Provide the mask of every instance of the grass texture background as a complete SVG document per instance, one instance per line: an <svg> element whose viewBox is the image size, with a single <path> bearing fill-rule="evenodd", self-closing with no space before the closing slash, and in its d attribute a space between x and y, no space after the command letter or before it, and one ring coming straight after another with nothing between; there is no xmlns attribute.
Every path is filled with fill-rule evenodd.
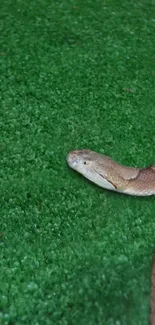
<svg viewBox="0 0 155 325"><path fill-rule="evenodd" d="M87 325L147 325L149 321L150 308L152 255L155 242L155 198L135 198L104 190L92 184L70 169L66 163L66 155L74 148L88 148L108 155L125 165L143 166L155 163L155 1L78 0L58 1L45 0L11 1L7 0L1 4L0 15L0 196L0 230L3 234L0 239L0 324L5 325Z"/></svg>

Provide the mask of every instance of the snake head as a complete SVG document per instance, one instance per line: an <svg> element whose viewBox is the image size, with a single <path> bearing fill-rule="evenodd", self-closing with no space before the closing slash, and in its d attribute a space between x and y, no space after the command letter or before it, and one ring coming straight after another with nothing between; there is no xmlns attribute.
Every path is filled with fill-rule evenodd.
<svg viewBox="0 0 155 325"><path fill-rule="evenodd" d="M110 189L115 189L115 188L107 179L107 168L106 157L103 161L103 155L102 155L102 164L100 163L101 157L101 155L98 154L90 150L85 149L83 150L75 150L69 153L67 157L67 161L69 166L73 169L78 172L91 181L99 185L100 186ZM105 162L105 166L103 162L104 160Z"/></svg>

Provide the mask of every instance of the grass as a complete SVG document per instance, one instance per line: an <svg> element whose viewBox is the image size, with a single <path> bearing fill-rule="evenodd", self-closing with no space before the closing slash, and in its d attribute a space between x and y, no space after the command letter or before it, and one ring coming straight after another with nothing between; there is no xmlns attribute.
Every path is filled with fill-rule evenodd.
<svg viewBox="0 0 155 325"><path fill-rule="evenodd" d="M6 1L1 5L0 16L0 28L1 32L0 47L0 111L0 149L1 153L0 184L1 207L0 212L0 230L3 234L0 239L0 325L79 325L147 325L150 317L151 274L152 255L155 241L155 198L135 198L107 191L95 186L67 167L66 156L73 148L89 148L108 155L118 161L127 165L144 166L155 162L154 148L155 144L154 118L155 114L155 48L154 25L155 4L151 1L103 1L80 0L58 1Z"/></svg>

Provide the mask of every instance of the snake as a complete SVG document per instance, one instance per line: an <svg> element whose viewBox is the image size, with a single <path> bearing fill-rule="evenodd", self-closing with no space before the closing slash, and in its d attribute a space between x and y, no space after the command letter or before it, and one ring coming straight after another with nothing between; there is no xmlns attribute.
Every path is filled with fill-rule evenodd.
<svg viewBox="0 0 155 325"><path fill-rule="evenodd" d="M117 162L110 157L94 151L87 149L82 149L69 152L66 159L68 164L72 169L81 174L90 181L102 188L129 195L136 196L148 196L155 195L155 165L150 166L141 168L124 166L124 165Z"/></svg>

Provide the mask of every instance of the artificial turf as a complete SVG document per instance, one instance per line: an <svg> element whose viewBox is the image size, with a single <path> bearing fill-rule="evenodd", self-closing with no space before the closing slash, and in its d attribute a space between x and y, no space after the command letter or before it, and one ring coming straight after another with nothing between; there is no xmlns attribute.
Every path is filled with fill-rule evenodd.
<svg viewBox="0 0 155 325"><path fill-rule="evenodd" d="M0 170L0 233L0 324L5 325L97 325L148 325L150 315L151 275L152 254L155 243L155 197L143 198L131 197L104 190L92 184L70 169L66 163L66 155L74 148L88 148L108 155L125 165L142 166L149 165L155 162L155 28L155 4L151 1L124 0L120 1L78 0L58 1L44 0L40 1L28 0L11 1L7 0L0 5L0 150L1 157Z"/></svg>

